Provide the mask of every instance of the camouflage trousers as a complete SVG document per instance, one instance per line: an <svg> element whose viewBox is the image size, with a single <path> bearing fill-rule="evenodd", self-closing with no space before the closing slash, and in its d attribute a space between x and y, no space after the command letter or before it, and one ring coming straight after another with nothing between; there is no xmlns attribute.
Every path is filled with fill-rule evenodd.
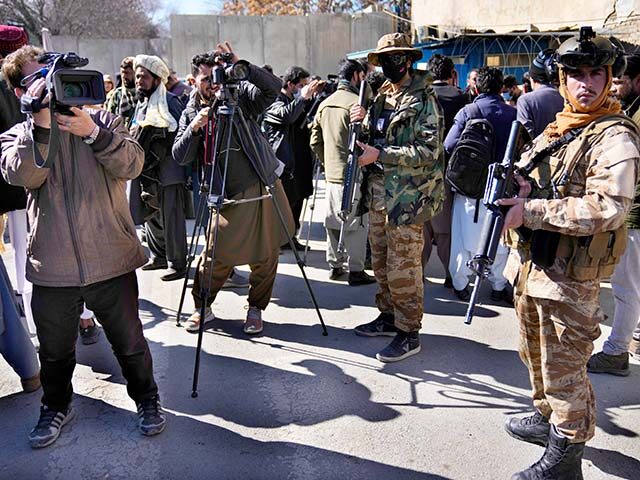
<svg viewBox="0 0 640 480"><path fill-rule="evenodd" d="M593 341L599 337L600 333L599 321L601 316L599 304L598 292L594 292L593 298L582 298L580 302L568 302L536 298L516 293L515 300L516 314L520 321L520 342L519 351L520 357L529 370L533 401L535 408L555 425L559 431L574 443L586 442L594 436L596 416L596 406L594 393L586 371L586 366L593 349Z"/></svg>
<svg viewBox="0 0 640 480"><path fill-rule="evenodd" d="M422 225L409 225L393 226L388 224L386 210L378 211L369 210L369 239L371 247L372 266L378 287L376 295L376 305L381 312L393 314L395 319L395 326L401 330L411 332L420 330L423 311L423 301L424 289L421 256L424 242Z"/></svg>

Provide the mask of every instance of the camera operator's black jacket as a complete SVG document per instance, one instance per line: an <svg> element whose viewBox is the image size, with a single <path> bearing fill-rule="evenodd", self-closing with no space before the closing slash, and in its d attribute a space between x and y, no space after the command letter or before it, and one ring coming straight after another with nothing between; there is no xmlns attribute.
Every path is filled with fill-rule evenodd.
<svg viewBox="0 0 640 480"><path fill-rule="evenodd" d="M257 124L257 119L274 100L281 87L280 79L263 69L251 64L248 81L240 82L238 88L238 105L244 115L251 139L247 137L244 129L240 127L240 117L234 116L235 133L232 143L239 145L239 149L231 148L229 154L229 175L226 195L230 197L256 183L259 179L255 172L259 172L266 177L261 179L271 186L279 177L280 163L271 149L267 140ZM172 151L174 160L180 165L202 162L204 155L204 128L194 133L189 124L205 105L199 95L195 93L190 99L181 116ZM236 175L232 175L232 170L249 160L254 171L244 171L240 178ZM220 191L220 177L216 176L214 180L213 191ZM254 154L251 144L253 140L259 155ZM215 112L219 102L215 101L212 106Z"/></svg>
<svg viewBox="0 0 640 480"><path fill-rule="evenodd" d="M300 118L305 116L305 109L308 105L307 101L301 97L296 97L292 99L283 93L279 91L276 101L271 104L265 113L262 125L262 129L266 133L270 144L277 157L285 164L285 175L290 176L294 174L295 168L295 146L297 132L300 128Z"/></svg>

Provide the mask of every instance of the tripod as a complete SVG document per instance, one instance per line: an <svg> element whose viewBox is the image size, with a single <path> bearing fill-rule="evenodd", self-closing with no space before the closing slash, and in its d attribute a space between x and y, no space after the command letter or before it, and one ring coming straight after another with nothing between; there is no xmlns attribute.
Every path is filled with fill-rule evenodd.
<svg viewBox="0 0 640 480"><path fill-rule="evenodd" d="M312 224L313 226L313 218L315 210L319 180L321 175L321 166L320 161L314 154L314 177L313 194L310 202L309 197L305 199L301 217L304 221L306 214L307 206L310 211L310 217L308 221L306 236L305 241L305 246L303 260L304 264L306 265L308 250L309 252L309 246ZM300 233L302 235L302 228Z"/></svg>
<svg viewBox="0 0 640 480"><path fill-rule="evenodd" d="M257 201L272 201L281 226L287 234L288 242L294 254L319 319L324 337L328 334L318 304L304 269L304 264L293 244L292 236L288 230L274 187L267 182L267 176L260 162L250 163L267 194L255 198L236 200L225 199L225 193L229 160L229 153L234 131L243 151L250 157L259 158L259 152L241 109L238 105L237 85L223 85L215 119L213 114L214 108L210 109L205 138L204 180L201 189L202 195L197 209L196 222L189 250L189 270L195 255L196 239L205 227L204 214L208 209L209 215L206 224L206 233L205 256L211 251L210 258L205 261L211 264L210 272L200 283L200 297L201 301L200 315L192 391L192 398L198 397L197 388L198 384L200 360L202 346L206 305L211 295L211 287L216 255L215 255L221 223L226 221L221 214L222 207ZM214 181L221 157L223 161L220 193L212 193ZM186 291L187 279L185 278L176 323L180 326L180 319Z"/></svg>

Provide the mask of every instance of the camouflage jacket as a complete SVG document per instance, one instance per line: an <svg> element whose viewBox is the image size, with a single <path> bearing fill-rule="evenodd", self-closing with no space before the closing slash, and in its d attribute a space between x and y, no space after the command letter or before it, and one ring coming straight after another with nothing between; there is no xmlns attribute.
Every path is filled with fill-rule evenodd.
<svg viewBox="0 0 640 480"><path fill-rule="evenodd" d="M541 198L534 183L531 196L524 203L524 226L532 230L543 230L560 233L564 236L580 237L615 230L623 225L634 198L637 171L640 158L638 147L640 139L637 133L622 125L613 125L590 139L584 148L576 154L580 156L561 198L549 199ZM532 265L530 272L523 272L522 267L528 259L528 252L523 249L512 249L504 275L513 283L519 271L521 276L516 287L518 291L533 297L561 301L579 302L581 298L590 298L590 292L599 287L599 279L575 281L566 275L569 259L560 246L554 262L548 269ZM575 151L571 152L573 141L543 160L541 164L554 166L568 161ZM521 165L526 164L530 158L548 144L548 140L542 134L534 140L532 148L522 155Z"/></svg>
<svg viewBox="0 0 640 480"><path fill-rule="evenodd" d="M384 169L385 204L389 223L393 225L421 224L433 217L441 210L444 197L443 171L444 167L444 153L442 139L444 128L444 118L433 89L430 85L430 77L423 73L414 73L409 84L395 96L396 105L386 133L386 144L380 152L379 160ZM387 81L381 88L373 103L363 124L365 132L370 131L384 109L386 97L392 95L391 84Z"/></svg>

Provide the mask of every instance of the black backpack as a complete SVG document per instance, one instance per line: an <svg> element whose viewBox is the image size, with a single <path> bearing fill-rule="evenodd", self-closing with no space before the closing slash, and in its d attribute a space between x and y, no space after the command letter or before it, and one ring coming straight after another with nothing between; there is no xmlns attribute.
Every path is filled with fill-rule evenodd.
<svg viewBox="0 0 640 480"><path fill-rule="evenodd" d="M473 199L483 199L489 165L494 162L495 150L495 137L493 127L489 121L484 119L477 104L473 103L467 106L469 116L464 129L450 157L445 176L453 191Z"/></svg>

